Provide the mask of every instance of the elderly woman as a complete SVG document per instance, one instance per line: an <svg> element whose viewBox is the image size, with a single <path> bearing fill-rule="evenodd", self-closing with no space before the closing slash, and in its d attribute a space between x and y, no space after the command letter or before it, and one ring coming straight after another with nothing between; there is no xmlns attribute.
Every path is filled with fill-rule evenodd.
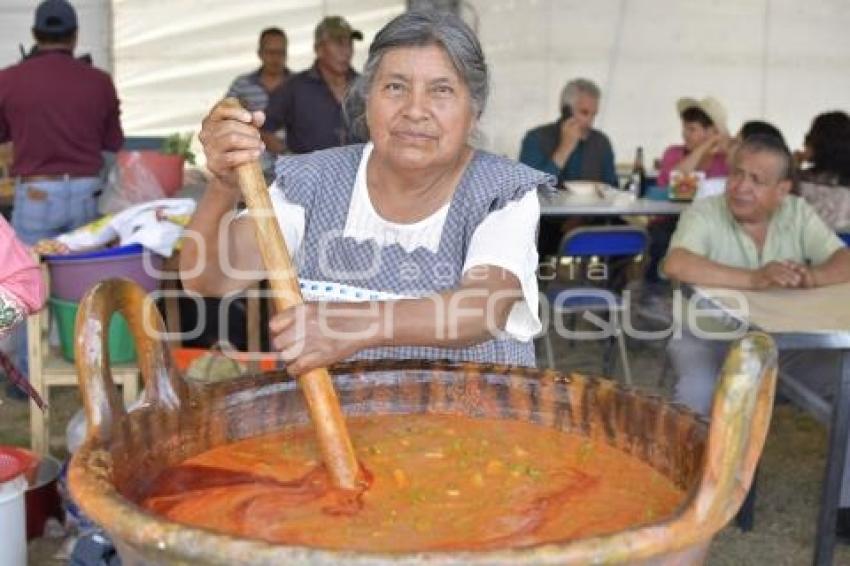
<svg viewBox="0 0 850 566"><path fill-rule="evenodd" d="M353 126L361 128L369 143L280 158L271 194L276 214L306 291L319 290L317 300L279 314L270 323L274 343L294 375L347 358L441 358L534 365L533 335L538 332L535 233L539 216L536 189L554 182L547 174L471 147L469 142L488 99L488 73L481 47L473 32L456 15L406 12L387 24L375 37L362 75L349 94L345 105ZM243 215L222 224L240 198L232 169L257 157L263 149L257 129L264 117L218 105L204 121L201 137L214 178L188 228L201 234L205 250L189 238L181 255L184 286L209 295L241 290L261 274L261 259L251 219ZM354 303L329 302L348 297L370 299Z"/></svg>

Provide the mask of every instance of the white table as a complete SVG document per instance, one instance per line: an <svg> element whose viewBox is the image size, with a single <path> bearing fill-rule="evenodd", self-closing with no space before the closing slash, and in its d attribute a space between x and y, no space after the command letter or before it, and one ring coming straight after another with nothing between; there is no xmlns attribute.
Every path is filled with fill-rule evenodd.
<svg viewBox="0 0 850 566"><path fill-rule="evenodd" d="M746 300L749 311L744 321L739 314L733 315L728 309L738 310L740 306L728 296L729 291L696 287L693 291L712 302L731 318L772 334L780 350L838 350L843 352L840 373L835 384L834 402L830 405L799 381L780 377L792 400L820 420L829 424L829 444L816 537L814 563L820 565L832 564L834 546L836 513L842 485L842 476L850 424L850 283L806 290L739 291Z"/></svg>
<svg viewBox="0 0 850 566"><path fill-rule="evenodd" d="M627 193L614 189L607 189L602 192L603 198L589 197L579 197L566 190L559 190L552 192L538 191L541 210L541 216L553 217L558 216L622 216L645 215L679 215L690 203L645 199L632 199Z"/></svg>

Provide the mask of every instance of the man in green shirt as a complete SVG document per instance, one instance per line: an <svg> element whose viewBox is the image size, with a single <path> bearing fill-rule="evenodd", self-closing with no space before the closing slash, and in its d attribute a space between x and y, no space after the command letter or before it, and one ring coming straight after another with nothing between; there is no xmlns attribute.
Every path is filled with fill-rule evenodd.
<svg viewBox="0 0 850 566"><path fill-rule="evenodd" d="M790 194L792 161L790 153L782 141L772 136L756 135L745 140L735 154L725 194L698 201L683 213L663 264L663 271L667 277L686 283L703 286L750 290L778 288L811 288L850 281L850 251L804 200ZM676 400L708 416L718 374L729 345L728 341L700 338L684 327L682 337L669 341L668 354L679 379L673 396ZM780 371L801 381L824 396L830 395L834 387L835 372L840 366L836 352L784 352L780 356ZM838 535L850 538L850 462L846 461L839 512Z"/></svg>
<svg viewBox="0 0 850 566"><path fill-rule="evenodd" d="M850 253L839 238L804 200L789 194L792 184L790 178L790 161L786 161L787 150L770 136L754 136L737 151L725 194L700 200L683 213L663 265L663 271L669 278L696 285L755 290L779 287L815 287L850 281Z"/></svg>

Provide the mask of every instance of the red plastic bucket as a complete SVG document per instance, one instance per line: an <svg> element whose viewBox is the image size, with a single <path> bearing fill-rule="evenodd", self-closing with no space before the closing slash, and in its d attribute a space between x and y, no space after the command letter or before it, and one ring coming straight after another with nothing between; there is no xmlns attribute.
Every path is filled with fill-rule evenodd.
<svg viewBox="0 0 850 566"><path fill-rule="evenodd" d="M38 458L31 452L27 450L15 447L5 446L0 446L0 484L10 481L21 475L29 482L34 479L38 465Z"/></svg>

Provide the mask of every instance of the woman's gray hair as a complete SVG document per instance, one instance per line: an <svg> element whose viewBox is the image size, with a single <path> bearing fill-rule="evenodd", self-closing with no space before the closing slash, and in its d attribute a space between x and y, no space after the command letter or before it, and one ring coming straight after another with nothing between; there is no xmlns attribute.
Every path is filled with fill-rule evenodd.
<svg viewBox="0 0 850 566"><path fill-rule="evenodd" d="M584 93L594 99L599 100L601 96L600 88L591 80L583 78L577 78L568 82L564 87L561 93L560 102L561 109L566 105L572 106L580 93Z"/></svg>
<svg viewBox="0 0 850 566"><path fill-rule="evenodd" d="M418 47L437 45L444 50L471 93L473 110L477 119L484 112L489 92L489 74L482 48L475 34L469 26L453 13L432 11L409 11L401 14L384 26L375 37L369 49L369 54L362 73L353 84L346 95L343 107L346 120L354 135L364 140L370 138L366 121L366 104L371 87L384 54L395 48Z"/></svg>

